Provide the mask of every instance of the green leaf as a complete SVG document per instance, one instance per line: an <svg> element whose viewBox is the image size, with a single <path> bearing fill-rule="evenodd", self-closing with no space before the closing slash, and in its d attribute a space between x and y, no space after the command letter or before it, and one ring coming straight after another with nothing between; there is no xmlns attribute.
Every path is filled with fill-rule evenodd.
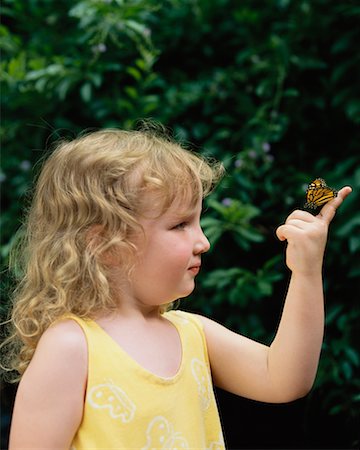
<svg viewBox="0 0 360 450"><path fill-rule="evenodd" d="M142 77L141 72L134 67L128 67L126 70L126 72L132 76L136 81L140 81Z"/></svg>
<svg viewBox="0 0 360 450"><path fill-rule="evenodd" d="M92 94L92 87L90 83L89 82L84 84L83 84L80 89L80 94L83 101L87 103L91 100Z"/></svg>

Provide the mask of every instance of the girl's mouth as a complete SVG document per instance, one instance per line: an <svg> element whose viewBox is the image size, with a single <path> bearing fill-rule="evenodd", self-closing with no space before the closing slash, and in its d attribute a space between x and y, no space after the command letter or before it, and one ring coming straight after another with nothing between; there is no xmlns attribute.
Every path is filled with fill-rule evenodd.
<svg viewBox="0 0 360 450"><path fill-rule="evenodd" d="M198 274L200 270L200 266L192 266L194 267L190 267L188 270L192 272L192 273L196 275Z"/></svg>

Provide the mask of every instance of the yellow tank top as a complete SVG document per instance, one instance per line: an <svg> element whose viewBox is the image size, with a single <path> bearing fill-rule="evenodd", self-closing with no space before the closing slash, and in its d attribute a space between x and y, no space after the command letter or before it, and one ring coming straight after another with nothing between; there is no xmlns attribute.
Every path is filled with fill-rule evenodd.
<svg viewBox="0 0 360 450"><path fill-rule="evenodd" d="M157 376L144 368L132 358L94 321L72 317L81 327L86 337L88 348L88 377L83 419L72 444L72 450L111 449L165 450L186 449L222 450L225 448L218 411L213 391L205 338L201 323L192 314L181 311L170 311L163 315L175 325L180 335L182 347L182 363L175 376L168 378Z"/></svg>

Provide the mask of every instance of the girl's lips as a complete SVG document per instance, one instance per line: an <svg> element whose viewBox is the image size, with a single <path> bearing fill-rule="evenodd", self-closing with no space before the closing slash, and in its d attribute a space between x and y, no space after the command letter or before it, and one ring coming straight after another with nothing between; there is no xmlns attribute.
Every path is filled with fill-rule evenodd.
<svg viewBox="0 0 360 450"><path fill-rule="evenodd" d="M192 273L196 275L197 274L198 274L200 270L200 266L192 266L194 267L190 267L188 270L192 272Z"/></svg>

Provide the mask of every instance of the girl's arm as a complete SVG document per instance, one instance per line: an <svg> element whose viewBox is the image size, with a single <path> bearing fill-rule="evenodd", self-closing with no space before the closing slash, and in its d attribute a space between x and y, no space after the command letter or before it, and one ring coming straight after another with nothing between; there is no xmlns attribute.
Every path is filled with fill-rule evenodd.
<svg viewBox="0 0 360 450"><path fill-rule="evenodd" d="M208 319L201 317L204 327L213 377L216 385L233 393L264 402L286 402L294 400L307 394L313 384L316 374L323 336L324 320L324 312L322 278L322 267L324 251L327 238L328 227L342 201L350 194L352 188L346 187L341 190L336 198L324 206L319 215L315 217L305 211L294 211L277 231L277 235L280 240L287 240L286 262L292 274L279 327L273 342L270 347L261 344L235 333Z"/></svg>
<svg viewBox="0 0 360 450"><path fill-rule="evenodd" d="M87 376L87 346L85 337L79 326L74 321L68 320L50 327L41 338L33 358L30 363L21 380L17 392L11 427L9 450L25 449L69 449L73 438L81 422Z"/></svg>

